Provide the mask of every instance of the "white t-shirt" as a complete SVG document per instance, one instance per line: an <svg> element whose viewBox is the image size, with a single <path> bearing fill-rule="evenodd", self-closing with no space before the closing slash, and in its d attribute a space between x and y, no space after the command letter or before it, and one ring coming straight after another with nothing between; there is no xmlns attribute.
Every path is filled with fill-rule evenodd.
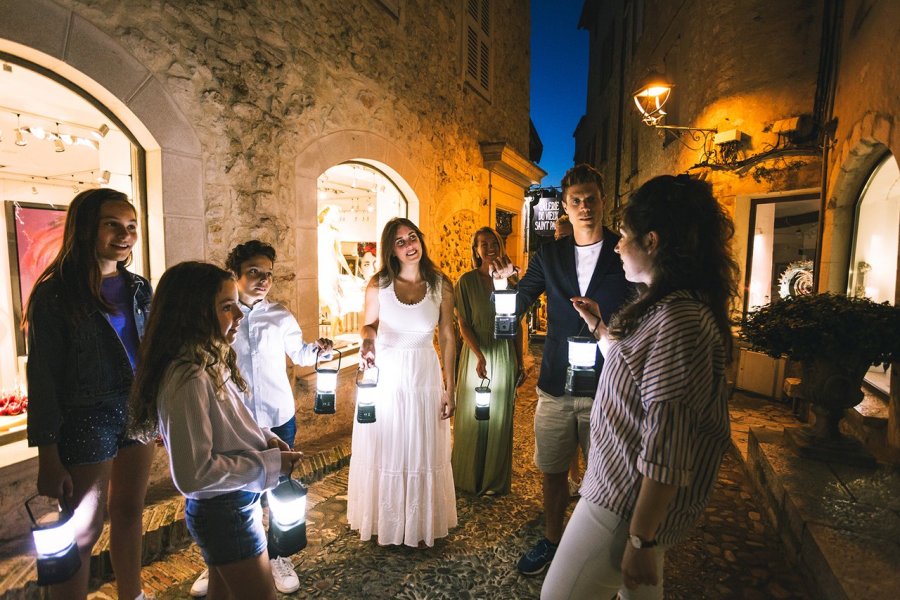
<svg viewBox="0 0 900 600"><path fill-rule="evenodd" d="M575 258L577 275L580 293L582 296L586 295L587 290L592 277L601 252L603 240L586 246L575 246L576 253Z"/></svg>

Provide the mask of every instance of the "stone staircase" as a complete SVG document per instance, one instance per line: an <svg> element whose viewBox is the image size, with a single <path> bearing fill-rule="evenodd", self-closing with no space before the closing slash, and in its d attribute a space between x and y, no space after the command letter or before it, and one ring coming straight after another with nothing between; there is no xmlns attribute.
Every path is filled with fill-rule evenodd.
<svg viewBox="0 0 900 600"><path fill-rule="evenodd" d="M143 564L147 565L167 555L170 548L180 546L190 539L184 520L184 499L170 484L157 489L151 488L143 514ZM16 541L0 551L0 600L43 600L48 597L47 590L36 585L35 555L28 537ZM326 475L341 468L349 463L350 453L349 440L331 449L304 456L295 468L293 475L307 485L320 480ZM111 579L113 575L109 553L109 530L107 524L93 550L91 561L91 575L92 587Z"/></svg>

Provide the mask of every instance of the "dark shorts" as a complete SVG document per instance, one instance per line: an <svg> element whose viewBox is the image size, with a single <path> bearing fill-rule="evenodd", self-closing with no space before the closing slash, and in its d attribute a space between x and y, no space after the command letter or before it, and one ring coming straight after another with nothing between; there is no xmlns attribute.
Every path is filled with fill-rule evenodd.
<svg viewBox="0 0 900 600"><path fill-rule="evenodd" d="M271 428L272 433L276 435L290 447L293 448L295 441L297 429L296 421L296 417L292 416L288 421L278 426Z"/></svg>
<svg viewBox="0 0 900 600"><path fill-rule="evenodd" d="M120 449L139 443L135 440L127 438L125 434L127 418L126 402L122 400L91 407L65 408L62 415L63 420L58 440L58 451L63 465L95 464L113 459Z"/></svg>
<svg viewBox="0 0 900 600"><path fill-rule="evenodd" d="M200 549L206 563L211 566L227 564L258 556L265 551L267 542L262 522L262 511L260 503L260 494L240 491L227 493L213 498L199 500L187 499L185 506L185 521L190 534Z"/></svg>

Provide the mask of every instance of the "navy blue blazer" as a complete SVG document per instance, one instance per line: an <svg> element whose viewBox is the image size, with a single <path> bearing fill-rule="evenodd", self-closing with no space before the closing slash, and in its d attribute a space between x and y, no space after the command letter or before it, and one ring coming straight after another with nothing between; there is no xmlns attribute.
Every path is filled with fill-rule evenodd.
<svg viewBox="0 0 900 600"><path fill-rule="evenodd" d="M547 298L548 329L537 387L547 393L556 396L565 395L564 391L568 358L567 337L580 335L585 336L591 335L584 321L573 307L570 298L580 295L575 260L575 244L573 235L544 245L530 259L527 270L518 284L517 313L522 315L545 291ZM598 303L604 321L608 324L611 317L634 292L633 285L626 281L621 260L614 250L620 237L604 227L602 249L585 295ZM603 358L598 348L595 364L598 374L602 368Z"/></svg>

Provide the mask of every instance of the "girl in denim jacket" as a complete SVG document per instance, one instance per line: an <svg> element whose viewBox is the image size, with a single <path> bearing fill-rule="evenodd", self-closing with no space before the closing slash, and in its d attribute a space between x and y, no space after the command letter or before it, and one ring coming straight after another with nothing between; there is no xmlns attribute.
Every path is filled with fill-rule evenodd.
<svg viewBox="0 0 900 600"><path fill-rule="evenodd" d="M125 270L137 239L138 225L135 210L123 193L109 189L92 189L76 195L68 209L62 246L57 256L39 278L28 301L26 320L29 352L27 370L29 392L28 443L39 451L38 492L66 503L75 512L72 519L81 556L81 569L67 581L50 587L51 598L87 598L91 549L101 534L106 507L110 517L110 551L120 599L141 599L141 517L155 445L135 441L126 435L127 401L136 366L138 350L152 293L148 280Z"/></svg>

